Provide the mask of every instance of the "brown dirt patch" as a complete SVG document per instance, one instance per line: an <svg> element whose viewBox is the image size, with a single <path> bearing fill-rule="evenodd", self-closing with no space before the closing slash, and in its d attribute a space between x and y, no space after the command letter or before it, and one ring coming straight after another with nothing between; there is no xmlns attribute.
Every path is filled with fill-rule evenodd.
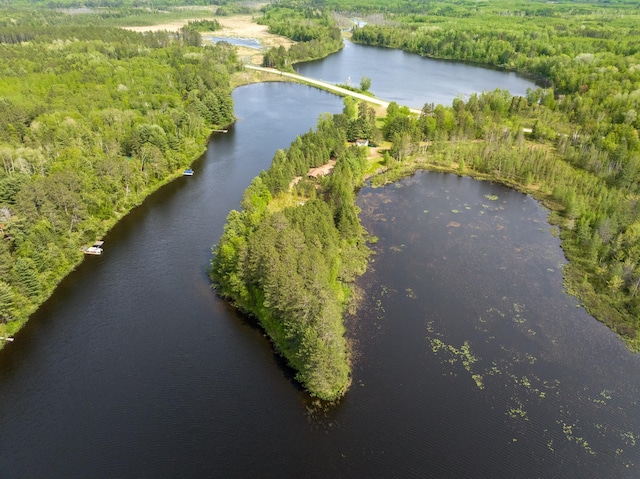
<svg viewBox="0 0 640 479"><path fill-rule="evenodd" d="M384 149L380 147L369 147L369 154L368 158L371 159L382 158Z"/></svg>
<svg viewBox="0 0 640 479"><path fill-rule="evenodd" d="M265 48L284 46L286 48L295 43L288 38L268 33L268 26L256 24L257 16L249 15L240 15L225 17L216 17L212 9L212 14L203 16L198 18L187 19L149 26L135 27L122 27L128 30L139 32L158 31L163 31L176 32L190 21L194 21L204 19L214 19L218 21L223 28L214 32L210 32L211 35L224 38L244 38L257 40ZM238 55L243 61L258 65L262 64L262 53L255 49L237 46Z"/></svg>
<svg viewBox="0 0 640 479"><path fill-rule="evenodd" d="M307 174L308 177L319 178L317 177L329 175L333 169L336 163L336 160L331 160L325 164L315 168L311 168Z"/></svg>
<svg viewBox="0 0 640 479"><path fill-rule="evenodd" d="M147 26L141 26L121 27L124 29L137 32L149 32L166 31L174 33L179 31L186 24L191 21L196 21L206 19L213 19L216 17L213 14L209 16L207 15L201 17L179 20L171 22Z"/></svg>
<svg viewBox="0 0 640 479"><path fill-rule="evenodd" d="M248 38L257 40L265 48L284 46L285 48L289 48L294 42L287 38L269 33L267 26L257 24L253 15L239 15L238 16L222 17L216 18L223 28L213 33L216 37L230 38ZM255 49L243 47L237 47L238 56L246 62L258 65L262 65L262 53Z"/></svg>

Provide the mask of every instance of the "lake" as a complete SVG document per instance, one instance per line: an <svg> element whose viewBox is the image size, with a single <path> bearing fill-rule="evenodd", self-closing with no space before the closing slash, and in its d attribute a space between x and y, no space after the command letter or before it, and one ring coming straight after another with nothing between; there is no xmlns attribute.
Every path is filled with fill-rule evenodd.
<svg viewBox="0 0 640 479"><path fill-rule="evenodd" d="M105 254L85 259L0 354L0 478L171 477L353 477L358 478L637 477L639 461L638 356L628 352L618 338L579 307L576 300L563 292L561 268L565 261L553 228L546 221L546 211L529 197L500 186L451 175L422 173L381 189L362 188L358 197L364 225L379 239L369 271L357 282L364 295L359 312L346 320L355 355L353 385L339 405L329 407L313 400L299 388L254 321L240 316L212 292L205 271L229 210L238 208L243 191L260 170L268 168L274 152L314 126L320 113L342 111L342 99L306 86L282 83L243 86L233 93L238 121L226 134L214 134L205 155L193 163L194 177L179 178L147 199L105 237ZM487 71L465 65L469 75L480 77ZM380 49L371 49L371 66L379 62Z"/></svg>
<svg viewBox="0 0 640 479"><path fill-rule="evenodd" d="M345 46L341 51L321 60L296 64L294 67L297 73L316 79L339 84L349 84L358 87L363 76L371 79L370 92L387 101L394 101L398 104L420 109L427 103L451 105L453 99L460 95L467 98L469 94L495 90L497 88L510 90L511 94L525 96L527 88L536 89L535 82L515 73L486 68L480 68L474 64L426 58L399 50L356 44L345 40Z"/></svg>
<svg viewBox="0 0 640 479"><path fill-rule="evenodd" d="M357 367L355 377L365 376L365 389L377 391L392 408L376 418L382 431L403 430L412 437L403 443L418 471L428 471L425 477L636 477L639 454L635 441L640 437L637 373L640 369L640 358L626 349L622 342L581 308L576 299L563 292L562 268L565 263L556 230L547 223L547 212L532 198L501 186L451 175L424 172L380 189L364 188L360 193L363 223L377 238L375 261L362 280L367 300L354 320L362 373Z"/></svg>

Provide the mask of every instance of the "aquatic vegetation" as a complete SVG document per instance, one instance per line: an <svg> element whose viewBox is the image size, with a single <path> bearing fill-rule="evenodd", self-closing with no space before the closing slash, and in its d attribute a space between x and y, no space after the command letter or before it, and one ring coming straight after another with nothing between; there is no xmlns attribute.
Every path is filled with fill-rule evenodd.
<svg viewBox="0 0 640 479"><path fill-rule="evenodd" d="M628 445L632 446L636 446L636 443L639 438L640 440L640 435L634 433L630 431L627 431L620 434L621 439Z"/></svg>
<svg viewBox="0 0 640 479"><path fill-rule="evenodd" d="M562 431L569 442L574 442L578 445L582 447L584 451L591 455L595 455L596 454L585 439L580 436L576 436L574 432L575 424L568 424L561 420L556 421L556 423L562 426Z"/></svg>
<svg viewBox="0 0 640 479"><path fill-rule="evenodd" d="M380 284L380 296L383 297L387 297L394 293L397 293L397 289L391 288L386 285L382 284L381 286Z"/></svg>
<svg viewBox="0 0 640 479"><path fill-rule="evenodd" d="M597 398L592 399L592 403L593 402L597 404L606 405L608 400L612 400L611 391L605 389L605 390L601 391Z"/></svg>
<svg viewBox="0 0 640 479"><path fill-rule="evenodd" d="M444 333L438 331L435 321L429 320L427 324L428 340L434 354L441 356L443 366L449 364L452 369L444 373L456 378L456 368L462 366L469 374L477 389L491 401L495 400L497 390L507 384L512 391L509 400L503 404L507 427L513 428L518 434L525 435L530 424L540 420L540 405L546 403L545 411L551 410L555 423L561 428L557 431L568 443L575 444L585 455L594 456L599 453L622 456L626 450L640 442L640 436L632 431L618 431L610 424L605 427L601 424L579 426L579 410L587 404L600 408L607 407L614 394L613 390L606 387L590 398L584 394L570 400L579 405L578 409L565 407L570 391L562 387L558 378L542 379L533 368L549 366L529 352L517 350L498 343L492 345L503 353L489 364L483 363L476 353L472 351L470 341L466 339L460 347L446 342ZM485 335L487 345L496 342L496 337L491 334L493 324L509 317L515 325L527 324L527 319L521 316L527 308L523 304L502 297L503 302L509 301L511 308L490 307L483 315L478 317L474 330ZM547 447L552 453L559 447L558 436L548 438ZM528 328L517 328L522 334L535 335L535 331ZM594 444L604 449L598 451ZM554 431L544 431L549 435Z"/></svg>
<svg viewBox="0 0 640 479"><path fill-rule="evenodd" d="M475 382L478 388L480 389L484 389L483 376L478 374L472 374L472 378Z"/></svg>
<svg viewBox="0 0 640 479"><path fill-rule="evenodd" d="M478 358L472 354L469 343L467 340L459 349L452 345L447 344L443 341L437 338L429 338L432 350L436 354L442 350L448 352L450 356L446 361L452 364L461 363L466 371L471 373L471 366L478 361ZM483 387L481 375L472 373L472 377L481 390Z"/></svg>
<svg viewBox="0 0 640 479"><path fill-rule="evenodd" d="M487 313L495 313L504 318L506 314L500 311L495 308L491 308L487 310Z"/></svg>
<svg viewBox="0 0 640 479"><path fill-rule="evenodd" d="M523 407L522 403L519 403L518 407L513 407L508 410L506 414L511 418L513 419L517 419L519 418L524 420L527 421L529 420L527 413L523 408Z"/></svg>

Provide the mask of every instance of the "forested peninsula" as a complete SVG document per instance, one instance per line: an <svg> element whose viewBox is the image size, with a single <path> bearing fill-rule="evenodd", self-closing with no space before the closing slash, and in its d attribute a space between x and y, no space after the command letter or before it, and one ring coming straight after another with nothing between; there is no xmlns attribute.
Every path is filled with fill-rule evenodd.
<svg viewBox="0 0 640 479"><path fill-rule="evenodd" d="M200 24L183 28L178 34L159 32L142 34L114 27L149 20L153 13L150 9L128 8L75 9L57 10L18 1L0 6L0 176L0 337L11 337L60 282L83 259L81 248L101 238L115 222L163 184L175 177L204 151L211 129L229 124L234 120L229 74L241 68L231 45L201 47ZM171 14L155 12L159 16L184 15L184 11ZM60 2L60 6L78 6L71 2Z"/></svg>
<svg viewBox="0 0 640 479"><path fill-rule="evenodd" d="M639 190L640 14L635 5L619 2L484 2L303 1L292 0L262 7L256 20L296 42L291 48L277 47L264 52L262 65L290 70L296 61L319 58L342 47L342 34L351 35L354 42L402 49L427 56L475 62L531 75L547 86L518 97L501 90L457 98L451 106L426 104L419 116L392 102L382 119L367 105L346 99L343 113L321 117L316 129L298 137L287 151L277 151L270 169L260 174L245 192L240 211L232 211L211 263L211 276L217 291L245 312L257 317L276 348L296 371L298 380L313 395L330 401L343 395L350 383L350 359L342 318L352 295L351 282L365 270L369 252L355 202L355 190L367 176L374 184L392 181L424 167L495 180L534 195L552 209L551 221L559 223L564 251L570 261L564 272L567 284L594 316L619 333L633 350L640 348L640 219ZM101 237L116 221L158 187L180 174L204 149L210 130L233 122L232 74L243 70L232 45L203 46L200 31L219 28L215 19L185 25L176 35L165 32L134 33L117 27L194 16L194 9L180 10L158 0L153 8L127 0L115 10L106 0L91 8L61 0L54 6L66 9L31 8L34 2L10 0L0 23L0 245L0 337L11 336L82 258L81 247ZM367 148L353 145L356 139L376 145L381 156L367 159ZM220 9L221 15L249 8L227 0ZM346 32L351 17L360 19L361 26Z"/></svg>
<svg viewBox="0 0 640 479"><path fill-rule="evenodd" d="M211 276L219 293L243 311L257 317L278 351L297 372L296 378L313 395L326 400L335 400L344 394L350 382L350 363L342 317L351 295L350 283L366 269L368 251L364 230L360 224L355 199L355 188L361 183L367 163L366 147L347 146L344 126L347 121L344 114L320 118L317 129L298 137L286 151L277 151L270 169L256 177L244 194L241 211L232 211L228 216L223 236L214 249ZM366 116L367 107L363 104L362 110Z"/></svg>

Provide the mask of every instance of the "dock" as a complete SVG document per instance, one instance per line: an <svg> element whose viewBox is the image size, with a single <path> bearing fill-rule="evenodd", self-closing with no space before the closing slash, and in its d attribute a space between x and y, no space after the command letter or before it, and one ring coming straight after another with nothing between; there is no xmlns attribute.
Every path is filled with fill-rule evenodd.
<svg viewBox="0 0 640 479"><path fill-rule="evenodd" d="M103 251L102 247L104 243L104 241L96 241L91 247L87 248L83 248L83 250L84 254L91 255L101 255Z"/></svg>

